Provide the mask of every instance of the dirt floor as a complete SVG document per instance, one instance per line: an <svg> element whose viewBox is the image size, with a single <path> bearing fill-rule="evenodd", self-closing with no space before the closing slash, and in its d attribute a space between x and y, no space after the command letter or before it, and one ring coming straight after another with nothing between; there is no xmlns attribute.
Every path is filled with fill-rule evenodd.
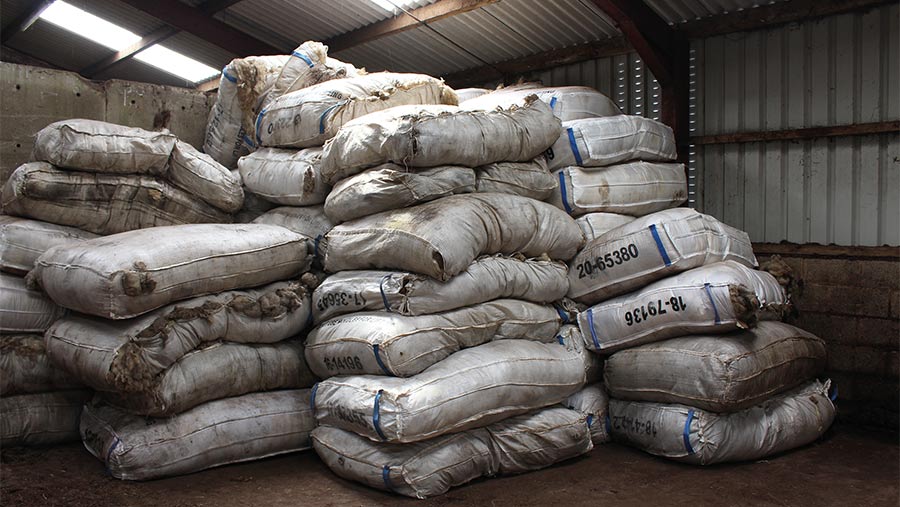
<svg viewBox="0 0 900 507"><path fill-rule="evenodd" d="M896 435L837 428L819 443L764 461L700 468L666 461L617 444L599 445L591 454L545 470L517 476L480 480L454 489L442 497L425 500L406 499L336 478L318 459L312 451L209 470L187 476L141 483L122 482L105 475L102 464L76 443L48 449L4 449L0 455L0 506L141 506L164 507L223 506L386 506L405 505L428 506L531 506L546 505L585 506L730 505L767 506L897 506L900 502L900 457Z"/></svg>

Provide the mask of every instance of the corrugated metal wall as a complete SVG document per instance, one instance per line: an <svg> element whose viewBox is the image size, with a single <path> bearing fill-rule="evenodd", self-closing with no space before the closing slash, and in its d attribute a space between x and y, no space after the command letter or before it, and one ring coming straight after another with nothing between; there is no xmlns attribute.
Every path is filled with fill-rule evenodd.
<svg viewBox="0 0 900 507"><path fill-rule="evenodd" d="M900 120L900 7L894 4L877 9L759 31L730 34L692 42L693 81L691 102L692 136ZM695 146L690 157L690 205L748 232L753 241L862 245L900 245L900 134L888 134L808 140ZM547 85L589 85L614 98L625 113L659 118L659 87L635 53L559 67L536 75Z"/></svg>
<svg viewBox="0 0 900 507"><path fill-rule="evenodd" d="M870 11L837 16L774 29L725 35L694 42L693 47L696 63L696 134L705 135L900 120L900 30L897 4ZM900 245L900 136L895 133L873 135L759 143L708 145L696 148L696 171L702 182L698 208L748 232L754 241L862 245Z"/></svg>

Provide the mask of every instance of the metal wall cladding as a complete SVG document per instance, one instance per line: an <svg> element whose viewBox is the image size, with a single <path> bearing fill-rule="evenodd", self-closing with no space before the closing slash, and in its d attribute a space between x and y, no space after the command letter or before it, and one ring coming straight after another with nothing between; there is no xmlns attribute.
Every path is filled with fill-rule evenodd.
<svg viewBox="0 0 900 507"><path fill-rule="evenodd" d="M671 24L675 24L713 15L733 12L751 8L766 4L780 3L787 0L645 0L650 7Z"/></svg>
<svg viewBox="0 0 900 507"><path fill-rule="evenodd" d="M760 31L724 35L694 42L693 49L697 70L694 97L696 134L702 135L900 120L900 30L897 4L876 9ZM701 183L698 208L748 232L754 241L862 245L900 245L900 134L888 133L864 136L837 137L806 140L696 146L691 157Z"/></svg>

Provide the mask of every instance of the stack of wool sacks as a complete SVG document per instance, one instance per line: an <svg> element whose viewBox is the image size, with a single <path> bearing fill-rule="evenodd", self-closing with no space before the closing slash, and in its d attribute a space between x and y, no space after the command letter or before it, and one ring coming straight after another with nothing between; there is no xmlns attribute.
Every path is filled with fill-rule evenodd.
<svg viewBox="0 0 900 507"><path fill-rule="evenodd" d="M241 208L244 196L239 181L224 167L167 132L150 131L92 120L72 119L54 123L37 132L33 156L34 160L17 168L2 189L2 206L5 213L72 227L103 235L150 227L191 223L230 223L232 214Z"/></svg>
<svg viewBox="0 0 900 507"><path fill-rule="evenodd" d="M55 444L79 439L78 427L82 406L93 394L82 384L51 364L45 352L43 333L58 319L66 314L66 310L56 304L39 291L28 288L24 277L32 268L37 257L53 245L76 243L96 236L77 229L31 220L4 216L0 217L0 322L0 446Z"/></svg>
<svg viewBox="0 0 900 507"><path fill-rule="evenodd" d="M606 438L593 422L600 416L603 393L582 389L589 380L598 379L598 361L584 350L576 326L560 326L568 320L567 312L548 303L561 299L567 289L562 261L572 257L584 241L575 222L559 209L508 188L509 193L482 192L446 196L409 191L413 177L430 186L439 171L459 172L498 163L530 163L559 137L559 123L547 103L531 98L507 109L470 110L444 105L401 106L362 116L343 125L326 145L318 170L324 181L335 185L324 210L342 222L327 234L318 248L325 270L330 274L313 293L316 324L305 342L308 366L323 379L313 389L312 403L320 426L313 432L313 448L337 474L379 488L417 497L433 496L478 477L533 470L591 450L591 437ZM393 170L400 178L385 175Z"/></svg>
<svg viewBox="0 0 900 507"><path fill-rule="evenodd" d="M87 404L81 417L81 435L88 450L102 461L113 476L125 479L146 479L191 472L214 466L308 448L313 421L307 388L315 381L305 366L301 341L297 337L310 323L309 293L298 278L310 268L312 250L306 238L281 227L262 225L198 224L144 229L52 247L38 257L29 279L42 287L52 300L71 311L52 325L45 334L46 353L56 366L98 392L93 402Z"/></svg>
<svg viewBox="0 0 900 507"><path fill-rule="evenodd" d="M605 357L605 384L610 394L608 430L614 437L657 455L699 464L756 459L814 441L831 425L835 410L827 395L829 382L809 381L824 369L825 351L823 341L795 327L775 321L785 315L789 302L784 286L788 280L754 268L757 264L748 235L691 209L679 208L650 214L608 231L587 244L569 266L570 298L590 306L577 317L587 347ZM771 267L773 273L784 274L780 265Z"/></svg>

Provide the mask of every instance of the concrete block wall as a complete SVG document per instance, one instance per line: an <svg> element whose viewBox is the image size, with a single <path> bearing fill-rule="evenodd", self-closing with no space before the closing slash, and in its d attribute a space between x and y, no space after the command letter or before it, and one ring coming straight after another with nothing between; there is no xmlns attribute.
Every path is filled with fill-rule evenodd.
<svg viewBox="0 0 900 507"><path fill-rule="evenodd" d="M0 62L0 183L5 182L13 170L21 164L30 160L34 134L46 125L59 120L74 118L96 119L151 130L157 124L164 125L180 138L198 148L202 145L209 111L216 97L191 89L117 80L98 82L85 79L75 73L11 63Z"/></svg>
<svg viewBox="0 0 900 507"><path fill-rule="evenodd" d="M793 298L798 314L792 323L817 335L826 341L828 353L827 374L838 387L839 422L879 427L896 431L900 428L900 249L893 249L898 255L883 255L888 248L881 248L878 256L867 256L868 249L840 247L841 254L827 255L827 247L820 247L823 253L782 255L803 284ZM760 262L767 260L770 255L759 255Z"/></svg>

